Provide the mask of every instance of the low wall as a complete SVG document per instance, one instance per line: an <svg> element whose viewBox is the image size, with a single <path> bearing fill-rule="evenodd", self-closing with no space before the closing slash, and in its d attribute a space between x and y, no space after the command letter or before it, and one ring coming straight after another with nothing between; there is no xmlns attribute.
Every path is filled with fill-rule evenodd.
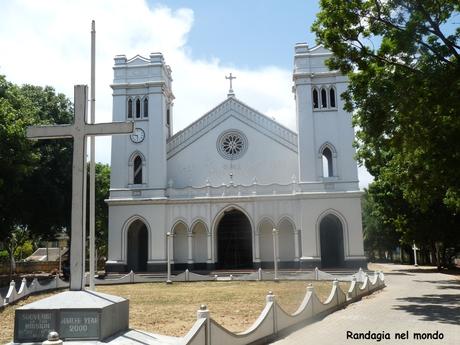
<svg viewBox="0 0 460 345"><path fill-rule="evenodd" d="M361 285L356 278L352 280L349 290L345 294L339 287L338 280L332 281L330 295L324 303L318 298L312 286L307 287L307 291L303 300L296 312L292 314L286 313L277 302L276 297L270 292L266 297L266 305L259 317L249 329L240 333L234 333L224 328L211 318L211 313L204 304L197 312L197 321L189 332L182 340L182 345L228 345L265 344L274 339L281 333L288 331L297 325L313 320L318 317L322 317L355 301L377 290L381 289L385 286L383 273L375 273L372 279L366 275Z"/></svg>
<svg viewBox="0 0 460 345"><path fill-rule="evenodd" d="M45 262L29 261L27 262L20 262L16 263L16 267L15 272L17 274L28 274L32 273L41 272L49 273L59 269L59 262ZM10 270L10 263L2 263L0 266L0 274L9 274Z"/></svg>
<svg viewBox="0 0 460 345"><path fill-rule="evenodd" d="M361 270L354 274L349 276L340 276L341 280L351 281L349 289L345 294L339 287L339 283L337 279L331 282L331 291L328 298L324 303L320 301L311 285L307 287L305 297L296 312L292 314L286 313L276 300L276 296L270 292L266 297L266 305L259 317L249 329L240 333L234 333L226 329L211 318L209 310L203 304L197 312L197 321L186 336L180 339L179 345L213 345L264 344L271 339L297 325L330 313L347 305L385 286L384 281L384 276L382 272L374 272L372 278ZM0 309L31 294L40 292L68 287L69 283L57 277L45 282L40 282L35 278L29 285L24 277L17 291L15 281L11 281L6 297L0 296ZM123 284L128 284L144 282L165 282L165 277L139 275L131 272L117 279L95 279L96 285ZM218 276L204 276L187 271L172 277L172 281L180 281L187 282L192 281L217 280ZM274 280L273 273L260 271L245 276L239 276L240 280ZM315 269L315 271L300 275L302 279L318 280L331 279L332 275ZM230 280L235 279L230 276Z"/></svg>

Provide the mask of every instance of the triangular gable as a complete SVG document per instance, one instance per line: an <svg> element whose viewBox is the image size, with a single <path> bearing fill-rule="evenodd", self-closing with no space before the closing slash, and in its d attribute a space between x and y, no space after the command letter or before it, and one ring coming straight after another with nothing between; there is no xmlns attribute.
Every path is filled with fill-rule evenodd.
<svg viewBox="0 0 460 345"><path fill-rule="evenodd" d="M127 61L127 64L130 65L145 65L151 62L150 61L150 60L146 58L141 56L142 55L137 55Z"/></svg>
<svg viewBox="0 0 460 345"><path fill-rule="evenodd" d="M321 44L315 46L310 49L309 48L309 53L313 55L332 55L332 52L326 48L322 45Z"/></svg>
<svg viewBox="0 0 460 345"><path fill-rule="evenodd" d="M248 106L234 97L230 97L224 101L190 125L177 133L168 140L167 145L167 156L170 158L201 137L228 118L232 116L258 131L274 140L293 151L297 153L297 134L268 117Z"/></svg>

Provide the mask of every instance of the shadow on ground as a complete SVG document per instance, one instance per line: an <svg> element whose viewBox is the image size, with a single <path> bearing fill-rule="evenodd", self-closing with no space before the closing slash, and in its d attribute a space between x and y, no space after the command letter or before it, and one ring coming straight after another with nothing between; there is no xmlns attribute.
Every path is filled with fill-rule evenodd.
<svg viewBox="0 0 460 345"><path fill-rule="evenodd" d="M450 269L446 269L428 268L417 268L413 267L409 268L410 267L407 268L394 270L393 272L412 273L428 274L437 273L443 274L452 275L459 277L460 275L460 269L456 268Z"/></svg>
<svg viewBox="0 0 460 345"><path fill-rule="evenodd" d="M424 295L420 297L412 297L398 298L397 300L402 302L411 303L409 304L404 304L396 305L392 308L399 310L402 310L414 315L419 316L423 321L437 322L456 325L460 324L460 294L442 294L440 295Z"/></svg>
<svg viewBox="0 0 460 345"><path fill-rule="evenodd" d="M432 280L414 280L415 282L426 283L430 283L440 285L436 288L441 289L460 289L460 280L448 280L444 281Z"/></svg>

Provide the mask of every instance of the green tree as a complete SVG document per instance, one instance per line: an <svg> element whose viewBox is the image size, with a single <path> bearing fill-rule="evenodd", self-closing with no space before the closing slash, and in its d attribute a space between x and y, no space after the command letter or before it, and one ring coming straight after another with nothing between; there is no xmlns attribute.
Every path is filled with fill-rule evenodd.
<svg viewBox="0 0 460 345"><path fill-rule="evenodd" d="M98 257L107 256L108 244L108 206L105 200L109 198L110 180L110 166L106 164L96 163L95 170L95 214L96 218L95 222L96 242L96 249L98 253Z"/></svg>
<svg viewBox="0 0 460 345"><path fill-rule="evenodd" d="M57 123L67 123L71 121L73 112L71 103L64 95L58 94L50 87L43 88L27 85L20 87L6 81L5 77L0 76L0 240L9 253L12 264L14 264L14 249L17 242L16 233L17 229L22 229L32 237L51 238L58 231L69 226L70 222L71 168L72 141L41 141L34 143L25 137L25 130L27 126L40 124Z"/></svg>
<svg viewBox="0 0 460 345"><path fill-rule="evenodd" d="M376 254L378 254L378 259L382 259L386 258L385 253L388 253L388 259L393 260L393 252L399 245L399 235L396 231L396 228L389 222L387 220L372 195L366 189L362 200L363 224L363 229L364 247L369 259L373 260L377 259Z"/></svg>
<svg viewBox="0 0 460 345"><path fill-rule="evenodd" d="M63 229L70 229L72 164L72 139L59 140L40 140L34 143L33 147L36 153L37 159L32 168L30 173L23 186L25 203L24 221L27 225L33 236L38 236L43 240L50 240L54 239L55 234ZM39 87L25 84L21 89L23 95L32 102L35 111L34 118L37 123L44 124L64 124L73 122L73 108L71 102L62 94L56 94L52 87Z"/></svg>
<svg viewBox="0 0 460 345"><path fill-rule="evenodd" d="M21 92L20 88L6 81L4 77L0 75L0 239L10 258L12 272L14 269L14 259L13 255L16 241L15 231L22 222L23 201L22 196L24 195L23 186L32 169L32 165L36 162L37 158L33 151L30 143L25 139L24 128L34 123L33 118L34 110L30 100L25 97Z"/></svg>
<svg viewBox="0 0 460 345"><path fill-rule="evenodd" d="M457 176L460 163L460 77L459 42L460 30L453 20L460 12L460 2L451 0L389 0L343 1L321 0L321 10L313 27L319 41L334 52L334 57L328 61L329 67L349 74L350 83L348 90L344 95L347 110L354 111L354 124L358 129L357 136L358 158L375 178L374 186L369 189L382 214L401 234L402 243L408 243L417 240L432 248L438 243L444 243L444 250L447 246L458 246L460 239L460 181Z"/></svg>
<svg viewBox="0 0 460 345"><path fill-rule="evenodd" d="M16 249L14 255L16 260L22 260L33 254L34 250L34 245L31 239L26 239L23 244Z"/></svg>

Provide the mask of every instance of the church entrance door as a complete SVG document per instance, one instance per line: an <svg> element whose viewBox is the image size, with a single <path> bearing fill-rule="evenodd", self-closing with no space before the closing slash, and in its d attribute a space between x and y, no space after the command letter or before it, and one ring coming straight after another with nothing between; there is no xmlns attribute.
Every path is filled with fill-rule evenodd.
<svg viewBox="0 0 460 345"><path fill-rule="evenodd" d="M342 222L334 215L330 214L323 218L320 224L320 237L321 259L321 264L322 268L340 267L344 267L343 233Z"/></svg>
<svg viewBox="0 0 460 345"><path fill-rule="evenodd" d="M130 226L128 230L127 260L127 271L142 272L147 271L148 249L148 231L146 226L141 220L135 220Z"/></svg>
<svg viewBox="0 0 460 345"><path fill-rule="evenodd" d="M252 268L253 266L252 253L252 232L251 225L248 219L241 211L236 210L232 210L225 213L218 225L217 232L217 249L218 259L217 268L222 269L231 269Z"/></svg>

